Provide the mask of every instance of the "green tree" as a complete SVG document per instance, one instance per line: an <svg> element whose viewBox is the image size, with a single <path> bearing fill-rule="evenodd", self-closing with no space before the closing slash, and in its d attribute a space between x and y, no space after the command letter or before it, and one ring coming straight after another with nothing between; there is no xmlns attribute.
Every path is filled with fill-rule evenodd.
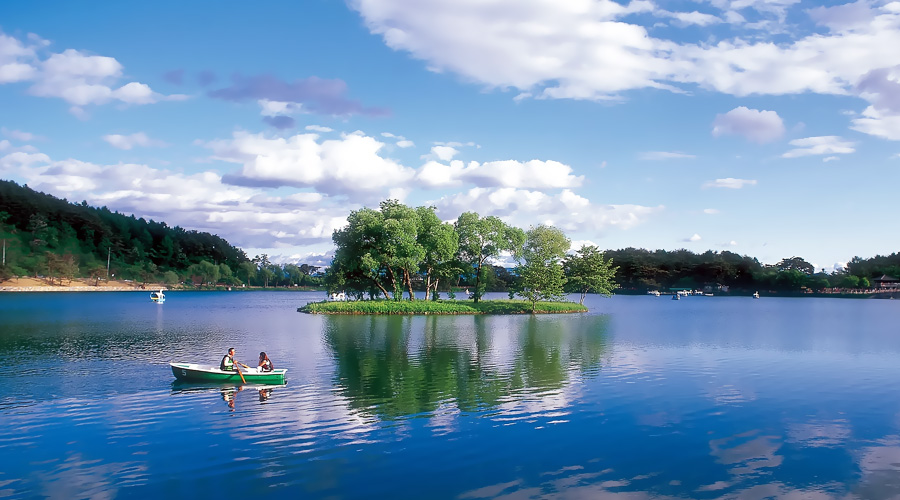
<svg viewBox="0 0 900 500"><path fill-rule="evenodd" d="M562 262L571 245L570 241L560 229L551 226L542 225L532 228L525 234L525 243L521 253L524 263L518 267L518 273L521 277L519 294L531 302L534 313L536 301L547 300L559 300L565 295L564 286L566 282Z"/></svg>
<svg viewBox="0 0 900 500"><path fill-rule="evenodd" d="M219 267L209 261L203 260L198 263L190 267L189 270L192 276L198 276L201 280L201 286L204 284L215 284L219 278Z"/></svg>
<svg viewBox="0 0 900 500"><path fill-rule="evenodd" d="M789 258L783 259L775 266L780 271L796 270L807 275L812 275L815 270L814 266L800 257L793 257Z"/></svg>
<svg viewBox="0 0 900 500"><path fill-rule="evenodd" d="M510 252L517 258L525 241L525 233L520 229L508 225L498 218L493 216L489 216L482 218L475 212L466 212L461 214L455 224L455 229L459 236L459 248L458 257L461 262L466 264L475 272L474 302L478 302L484 294L484 287L481 281L482 268L488 259L500 257L501 252Z"/></svg>
<svg viewBox="0 0 900 500"><path fill-rule="evenodd" d="M171 271L167 271L162 274L161 280L163 284L170 286L175 284L179 282L179 277L175 272Z"/></svg>
<svg viewBox="0 0 900 500"><path fill-rule="evenodd" d="M580 304L583 304L587 293L592 292L609 297L618 285L615 281L615 277L618 267L612 267L612 259L604 259L604 254L594 245L584 245L574 254L567 255L563 264L568 287L572 290L580 294Z"/></svg>
<svg viewBox="0 0 900 500"><path fill-rule="evenodd" d="M434 207L418 207L416 211L419 221L417 241L424 251L424 256L420 267L425 276L425 285L426 299L430 293L436 294L441 280L459 274L459 267L453 258L459 249L459 238L452 225L441 221L436 215Z"/></svg>

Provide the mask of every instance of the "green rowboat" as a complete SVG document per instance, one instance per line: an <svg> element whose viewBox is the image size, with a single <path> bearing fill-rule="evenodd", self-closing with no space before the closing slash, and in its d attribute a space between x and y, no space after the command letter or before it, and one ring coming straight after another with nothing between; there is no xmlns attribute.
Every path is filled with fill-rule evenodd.
<svg viewBox="0 0 900 500"><path fill-rule="evenodd" d="M174 376L179 380L195 382L235 383L239 384L243 383L240 375L236 372L223 371L214 366L183 363L170 363ZM285 377L286 369L278 369L268 372L258 372L253 368L241 370L245 381L249 384L285 384Z"/></svg>

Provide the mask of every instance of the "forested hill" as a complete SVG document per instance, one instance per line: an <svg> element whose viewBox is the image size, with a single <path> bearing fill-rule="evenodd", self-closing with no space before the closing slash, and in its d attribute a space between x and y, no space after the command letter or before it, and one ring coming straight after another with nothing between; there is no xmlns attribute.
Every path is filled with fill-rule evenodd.
<svg viewBox="0 0 900 500"><path fill-rule="evenodd" d="M181 274L192 266L204 261L226 265L234 269L248 260L244 252L217 235L168 226L164 223L113 212L106 207L94 208L83 202L79 204L38 192L10 181L0 180L0 236L5 242L5 274L20 275L52 274L53 269L63 269L60 277L106 274L108 256L111 272L124 279L138 279L171 271Z"/></svg>

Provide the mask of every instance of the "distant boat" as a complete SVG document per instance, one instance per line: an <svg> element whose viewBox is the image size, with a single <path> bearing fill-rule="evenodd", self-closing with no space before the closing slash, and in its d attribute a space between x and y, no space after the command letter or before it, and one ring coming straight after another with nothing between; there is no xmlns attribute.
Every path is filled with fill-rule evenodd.
<svg viewBox="0 0 900 500"><path fill-rule="evenodd" d="M757 291L751 296L755 299L759 299L760 297L759 292Z"/></svg>
<svg viewBox="0 0 900 500"><path fill-rule="evenodd" d="M650 295L653 295L658 297L659 296L661 295L659 291L653 290L655 291L650 291L646 292Z"/></svg>
<svg viewBox="0 0 900 500"><path fill-rule="evenodd" d="M672 296L672 300L680 300L681 298L679 294L677 293Z"/></svg>
<svg viewBox="0 0 900 500"><path fill-rule="evenodd" d="M162 289L161 289L157 292L151 292L150 296L151 300L152 301L161 304L165 302L165 296Z"/></svg>

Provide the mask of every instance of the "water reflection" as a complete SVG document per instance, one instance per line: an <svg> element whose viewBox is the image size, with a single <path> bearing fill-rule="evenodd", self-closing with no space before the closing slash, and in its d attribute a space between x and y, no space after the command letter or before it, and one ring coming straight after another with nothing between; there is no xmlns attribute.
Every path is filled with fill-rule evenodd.
<svg viewBox="0 0 900 500"><path fill-rule="evenodd" d="M543 317L464 317L329 317L323 334L336 362L335 383L353 408L389 419L426 414L439 421L449 422L457 412L478 412L494 408L508 412L543 401L554 410L566 405L563 389L580 377L597 372L607 351L608 317L591 316L559 318Z"/></svg>
<svg viewBox="0 0 900 500"><path fill-rule="evenodd" d="M273 385L269 384L264 385L260 384L243 384L239 385L229 384L217 384L190 382L176 380L171 383L173 395L183 393L208 393L213 394L218 393L231 411L235 410L238 397L238 393L246 390L249 393L258 396L258 403L267 403L270 399L277 388L282 387L286 387L286 384ZM250 402L250 397L241 397L242 402Z"/></svg>

